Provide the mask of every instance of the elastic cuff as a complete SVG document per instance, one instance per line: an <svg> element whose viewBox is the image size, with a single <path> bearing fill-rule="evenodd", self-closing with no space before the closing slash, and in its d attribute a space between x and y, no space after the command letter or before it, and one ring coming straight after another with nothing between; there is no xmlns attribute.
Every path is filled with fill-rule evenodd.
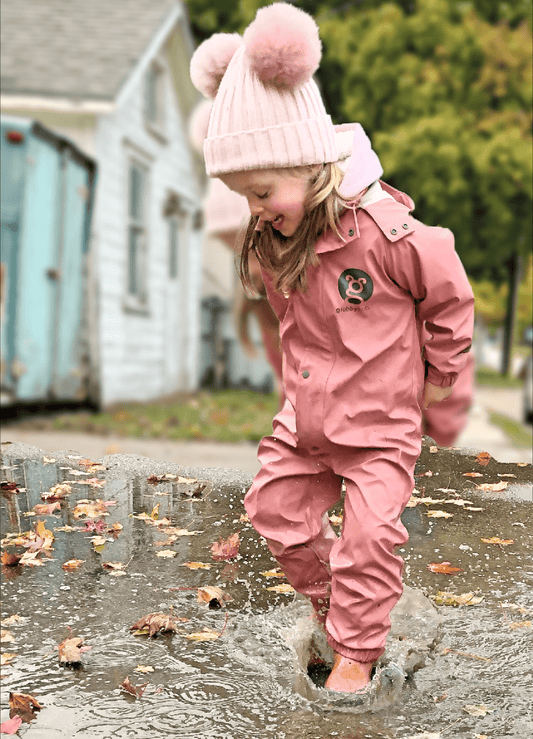
<svg viewBox="0 0 533 739"><path fill-rule="evenodd" d="M458 377L458 373L451 373L447 375L444 375L430 365L428 365L426 379L432 384L436 386L443 387L450 387L454 385Z"/></svg>
<svg viewBox="0 0 533 739"><path fill-rule="evenodd" d="M327 641L334 651L335 651L344 657L363 663L367 663L374 662L385 652L385 647L373 649L351 649L337 642L327 633Z"/></svg>

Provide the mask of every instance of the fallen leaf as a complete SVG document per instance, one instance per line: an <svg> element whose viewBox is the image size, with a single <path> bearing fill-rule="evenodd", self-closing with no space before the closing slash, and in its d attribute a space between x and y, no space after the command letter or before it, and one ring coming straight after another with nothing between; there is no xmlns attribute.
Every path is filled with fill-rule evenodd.
<svg viewBox="0 0 533 739"><path fill-rule="evenodd" d="M13 653L9 653L5 652L7 653L1 653L0 660L1 665L3 666L8 664L14 660L18 655Z"/></svg>
<svg viewBox="0 0 533 739"><path fill-rule="evenodd" d="M271 570L262 572L260 574L265 577L269 578L274 577L279 578L283 578L286 576L285 575L281 569L277 568Z"/></svg>
<svg viewBox="0 0 533 739"><path fill-rule="evenodd" d="M479 512L485 510L481 507L473 507L465 506L465 510L471 511L474 512Z"/></svg>
<svg viewBox="0 0 533 739"><path fill-rule="evenodd" d="M457 499L449 499L444 501L444 503L449 504L451 504L463 507L467 505L471 505L472 501L465 500L460 498L455 498Z"/></svg>
<svg viewBox="0 0 533 739"><path fill-rule="evenodd" d="M102 520L95 521L91 519L86 521L83 527L74 527L80 531L93 531L99 534L107 532L108 528L107 524Z"/></svg>
<svg viewBox="0 0 533 739"><path fill-rule="evenodd" d="M491 713L495 712L496 710L495 708L491 708L483 704L476 705L464 705L463 710L473 716L484 716Z"/></svg>
<svg viewBox="0 0 533 739"><path fill-rule="evenodd" d="M482 657L477 655L455 650L450 648L444 648L441 653L444 654L452 653L457 655L488 662L491 661L491 658Z"/></svg>
<svg viewBox="0 0 533 739"><path fill-rule="evenodd" d="M502 481L498 483L489 483L479 484L475 487L480 490L490 492L499 492L504 490L508 487L509 483L506 481Z"/></svg>
<svg viewBox="0 0 533 739"><path fill-rule="evenodd" d="M341 525L343 522L343 516L341 515L332 514L329 518L330 522L334 525Z"/></svg>
<svg viewBox="0 0 533 739"><path fill-rule="evenodd" d="M442 510L435 510L433 511L429 511L425 514L427 517L438 518L448 518L453 517L453 514L451 513L446 512Z"/></svg>
<svg viewBox="0 0 533 739"><path fill-rule="evenodd" d="M178 552L171 550L161 550L156 553L156 556L163 558L172 558L176 556Z"/></svg>
<svg viewBox="0 0 533 739"><path fill-rule="evenodd" d="M491 459L491 455L489 453L485 452L480 452L476 458L476 462L482 466L487 466L489 463Z"/></svg>
<svg viewBox="0 0 533 739"><path fill-rule="evenodd" d="M36 542L38 542L38 549L52 549L52 544L55 538L53 534L50 530L46 529L44 521L38 521L35 526Z"/></svg>
<svg viewBox="0 0 533 739"><path fill-rule="evenodd" d="M248 515L249 514L243 513L245 514L241 514L240 519L239 518L240 523L250 523L250 519Z"/></svg>
<svg viewBox="0 0 533 739"><path fill-rule="evenodd" d="M55 501L55 502L47 504L36 504L32 509L35 514L40 515L51 515L56 510L60 509L60 505L59 501Z"/></svg>
<svg viewBox="0 0 533 739"><path fill-rule="evenodd" d="M219 638L221 633L214 630L205 628L203 631L189 634L184 637L194 641L211 641L215 640Z"/></svg>
<svg viewBox="0 0 533 739"><path fill-rule="evenodd" d="M107 541L104 537L100 536L93 536L95 537L91 537L92 544L94 549L96 553L101 553Z"/></svg>
<svg viewBox="0 0 533 739"><path fill-rule="evenodd" d="M221 537L218 543L216 542L212 544L211 549L213 559L217 561L225 561L234 558L238 555L240 543L239 532L237 531L232 534L225 540Z"/></svg>
<svg viewBox="0 0 533 739"><path fill-rule="evenodd" d="M144 673L142 674L150 673L154 672L154 667L150 666L139 665L135 668L135 672Z"/></svg>
<svg viewBox="0 0 533 739"><path fill-rule="evenodd" d="M464 475L462 476L473 477L483 477L483 474L478 472L467 472L462 474Z"/></svg>
<svg viewBox="0 0 533 739"><path fill-rule="evenodd" d="M24 617L20 616L16 614L14 614L1 621L1 625L4 626L8 626L25 620Z"/></svg>
<svg viewBox="0 0 533 739"><path fill-rule="evenodd" d="M112 526L107 528L108 532L112 534L116 534L120 533L123 529L124 528L122 524L118 522L117 522L112 525Z"/></svg>
<svg viewBox="0 0 533 739"><path fill-rule="evenodd" d="M437 446L430 446L429 451L429 452L434 454L437 453L438 453L439 449Z"/></svg>
<svg viewBox="0 0 533 739"><path fill-rule="evenodd" d="M148 682L138 686L134 686L129 679L129 677L125 677L127 678L120 685L120 687L137 698L141 698L148 684Z"/></svg>
<svg viewBox="0 0 533 739"><path fill-rule="evenodd" d="M427 569L435 573L440 574L448 574L452 575L462 571L462 569L451 565L450 562L443 562L439 563L431 563L427 564Z"/></svg>
<svg viewBox="0 0 533 739"><path fill-rule="evenodd" d="M153 508L150 514L149 513L149 517L155 520L159 517L159 513L160 503L157 503Z"/></svg>
<svg viewBox="0 0 533 739"><path fill-rule="evenodd" d="M122 571L124 570L126 566L124 563L120 562L104 562L103 561L102 566L106 569L114 571Z"/></svg>
<svg viewBox="0 0 533 739"><path fill-rule="evenodd" d="M471 592L460 594L456 594L442 591L438 591L435 596L429 596L438 605L454 606L469 605L474 605L483 601L484 597L482 596L476 596Z"/></svg>
<svg viewBox="0 0 533 739"><path fill-rule="evenodd" d="M88 646L83 646L83 639L78 637L71 637L66 639L58 645L59 655L59 660L60 664L79 664L81 661L81 653L92 648Z"/></svg>
<svg viewBox="0 0 533 739"><path fill-rule="evenodd" d="M423 473L416 474L415 477L431 477L433 476L433 472L430 470L427 471Z"/></svg>
<svg viewBox="0 0 533 739"><path fill-rule="evenodd" d="M511 473L498 473L498 477L504 478L516 478L516 475Z"/></svg>
<svg viewBox="0 0 533 739"><path fill-rule="evenodd" d="M524 607L517 604L506 602L500 602L499 604L501 608L504 608L517 611L523 614L527 612L527 611Z"/></svg>
<svg viewBox="0 0 533 739"><path fill-rule="evenodd" d="M284 583L266 588L266 590L267 590L280 593L285 593L289 594L290 593L295 592L295 590L290 584L286 583Z"/></svg>
<svg viewBox="0 0 533 739"><path fill-rule="evenodd" d="M422 732L424 733L419 733L415 735L411 735L405 738L408 739L441 739L441 733L439 732Z"/></svg>
<svg viewBox="0 0 533 739"><path fill-rule="evenodd" d="M528 463L520 462L516 464L518 465L516 466L521 467L526 467L530 464Z"/></svg>
<svg viewBox="0 0 533 739"><path fill-rule="evenodd" d="M531 628L533 622L529 621L523 621L521 622L513 622L509 624L509 628L514 629L512 630L519 628Z"/></svg>
<svg viewBox="0 0 533 739"><path fill-rule="evenodd" d="M11 709L21 715L26 714L33 714L33 712L41 710L43 707L34 697L29 694L9 692L9 704Z"/></svg>
<svg viewBox="0 0 533 739"><path fill-rule="evenodd" d="M49 458L45 456L43 456L43 463L46 464L51 464L56 462L57 461L53 458Z"/></svg>
<svg viewBox="0 0 533 739"><path fill-rule="evenodd" d="M506 546L510 545L514 543L514 540L508 539L503 539L496 537L492 537L490 538L481 538L481 539L484 543L500 545L501 546Z"/></svg>
<svg viewBox="0 0 533 739"><path fill-rule="evenodd" d="M85 561L86 560L72 559L67 561L61 566L65 570L74 570L80 567Z"/></svg>
<svg viewBox="0 0 533 739"><path fill-rule="evenodd" d="M15 566L19 564L21 559L22 555L16 554L12 554L7 552L3 552L1 556L1 564L7 566Z"/></svg>
<svg viewBox="0 0 533 739"><path fill-rule="evenodd" d="M206 602L211 609L219 609L224 607L225 602L233 600L232 598L220 588L215 586L206 586L198 589L197 596L197 602Z"/></svg>
<svg viewBox="0 0 533 739"><path fill-rule="evenodd" d="M187 562L182 564L184 565L183 566L187 567L192 570L199 569L211 569L211 565L206 563L196 562Z"/></svg>
<svg viewBox="0 0 533 739"><path fill-rule="evenodd" d="M175 632L176 630L175 621L173 617L161 612L156 612L143 617L137 621L134 625L130 627L130 631L145 632L150 636L154 636L160 632Z"/></svg>
<svg viewBox="0 0 533 739"><path fill-rule="evenodd" d="M17 713L13 717L1 723L0 728L0 733L10 735L16 734L22 723L22 719Z"/></svg>
<svg viewBox="0 0 533 739"><path fill-rule="evenodd" d="M73 510L74 519L78 519L84 516L88 518L93 519L109 515L107 508L107 504L98 498L96 501L80 500Z"/></svg>
<svg viewBox="0 0 533 739"><path fill-rule="evenodd" d="M76 481L76 484L83 485L89 485L96 488L102 488L106 483L106 479L93 478L82 480ZM81 474L87 474L86 472Z"/></svg>
<svg viewBox="0 0 533 739"><path fill-rule="evenodd" d="M4 629L0 630L0 641L4 643L13 642L15 639L13 635L8 631Z"/></svg>
<svg viewBox="0 0 533 739"><path fill-rule="evenodd" d="M49 492L45 492L40 495L43 500L60 500L71 494L72 490L70 483L59 483L51 488Z"/></svg>

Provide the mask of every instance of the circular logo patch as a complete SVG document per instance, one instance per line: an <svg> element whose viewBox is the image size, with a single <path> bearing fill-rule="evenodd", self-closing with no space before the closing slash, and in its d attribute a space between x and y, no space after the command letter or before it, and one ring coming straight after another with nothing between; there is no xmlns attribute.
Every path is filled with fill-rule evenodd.
<svg viewBox="0 0 533 739"><path fill-rule="evenodd" d="M339 278L338 283L338 289L342 298L349 303L358 304L368 300L373 295L373 283L371 278L367 273L362 270L352 268L344 271Z"/></svg>

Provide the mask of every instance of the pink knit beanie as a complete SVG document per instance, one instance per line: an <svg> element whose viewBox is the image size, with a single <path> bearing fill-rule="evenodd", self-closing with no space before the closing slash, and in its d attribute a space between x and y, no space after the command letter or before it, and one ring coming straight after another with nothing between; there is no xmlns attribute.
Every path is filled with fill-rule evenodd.
<svg viewBox="0 0 533 739"><path fill-rule="evenodd" d="M332 121L326 111L317 86L312 77L320 62L321 48L317 25L310 15L288 3L278 2L260 9L242 37L238 34L215 34L200 45L191 59L191 80L204 96L214 98L204 150L204 156L207 174L213 177L226 173L253 169L289 167L338 161L342 154Z"/></svg>

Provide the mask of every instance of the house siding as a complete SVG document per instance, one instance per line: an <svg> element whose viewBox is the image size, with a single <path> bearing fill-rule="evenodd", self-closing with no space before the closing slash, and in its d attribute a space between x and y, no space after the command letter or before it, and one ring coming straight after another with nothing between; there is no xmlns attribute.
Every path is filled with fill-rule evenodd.
<svg viewBox="0 0 533 739"><path fill-rule="evenodd" d="M164 143L146 129L144 117L144 77L123 97L114 112L100 118L96 127L95 145L100 165L94 221L93 225L98 251L100 366L101 403L104 407L120 401L147 401L180 391L191 391L197 387L201 264L201 233L192 230L193 215L200 206L200 197L195 185L194 166L185 136L169 73L165 74L166 125ZM148 168L146 309L140 314L125 308L127 290L128 256L127 230L128 168L130 157L145 163ZM162 212L169 191L177 193L188 216L188 245L181 253L181 272L177 287L169 277L168 262L168 222ZM177 335L169 346L168 323L172 319L176 325ZM178 353L178 358L171 361L170 352ZM174 371L169 373L168 364L174 365Z"/></svg>

